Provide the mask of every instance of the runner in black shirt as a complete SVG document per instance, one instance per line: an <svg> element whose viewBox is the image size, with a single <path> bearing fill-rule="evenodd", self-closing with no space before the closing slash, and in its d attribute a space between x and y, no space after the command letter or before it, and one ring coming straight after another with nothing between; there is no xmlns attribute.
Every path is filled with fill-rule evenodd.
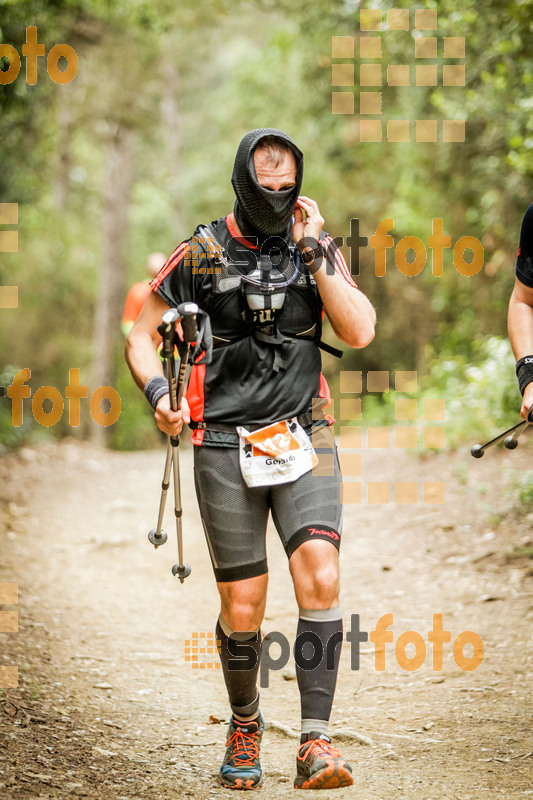
<svg viewBox="0 0 533 800"><path fill-rule="evenodd" d="M533 202L528 208L522 222L517 260L515 285L510 299L508 317L508 330L512 348L517 362L517 373L520 389L523 396L523 400L520 412L523 418L527 419L529 410L533 405Z"/></svg>
<svg viewBox="0 0 533 800"><path fill-rule="evenodd" d="M266 523L270 511L288 557L299 609L298 636L321 641L325 656L313 670L296 663L301 702L302 725L295 786L302 788L332 788L353 784L351 769L327 735L342 640L342 621L339 604L338 553L341 535L340 470L327 415L317 422L324 449L330 453L331 474L313 474L312 468L284 483L250 484L246 479L246 458L254 449L239 448L238 426L253 432L276 423L296 431L296 420L308 434L312 424L311 404L313 397L328 397L327 385L320 373L320 321L324 310L337 336L353 348L365 347L374 336L375 313L368 299L354 286L341 253L322 231L323 220L316 202L299 194L303 176L303 155L289 136L276 129L259 129L246 134L238 148L232 179L237 199L233 212L211 224L216 241L229 252L231 239L237 240L252 269L262 245L273 235L284 240L288 248L300 242L303 262L296 280L289 285L271 333L248 300L241 279L218 277L205 251L195 264L188 254L198 236L180 244L152 284L153 291L127 341L126 356L134 378L151 400L160 430L177 435L184 420L193 428L196 491L222 605L215 636L221 643L221 662L232 711L226 753L220 772L220 782L229 788L252 789L262 785L259 746L264 724L260 711L257 684L260 650L260 628L265 608L268 569L265 548ZM193 367L187 397L180 412L172 412L156 349L160 339L156 329L165 310L189 299L210 315L215 345L212 364ZM236 671L228 668L234 640L246 643L253 657L249 668ZM302 245L305 237L321 243L321 249Z"/></svg>

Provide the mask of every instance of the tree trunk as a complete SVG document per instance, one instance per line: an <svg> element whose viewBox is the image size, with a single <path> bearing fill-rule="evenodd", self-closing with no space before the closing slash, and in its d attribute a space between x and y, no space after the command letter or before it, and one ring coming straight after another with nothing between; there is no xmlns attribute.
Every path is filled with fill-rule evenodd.
<svg viewBox="0 0 533 800"><path fill-rule="evenodd" d="M71 135L72 131L71 98L66 92L58 92L58 98L57 117L58 139L54 185L54 201L57 212L62 212L65 208L69 184L71 164Z"/></svg>
<svg viewBox="0 0 533 800"><path fill-rule="evenodd" d="M181 176L180 149L181 144L180 129L179 95L180 89L179 73L174 58L171 53L167 53L162 62L161 68L165 89L160 108L162 123L162 134L165 145L167 163L166 167L171 174L172 204L172 223L177 233L178 238L185 235L183 231L183 218L181 202L180 182Z"/></svg>
<svg viewBox="0 0 533 800"><path fill-rule="evenodd" d="M132 179L133 155L133 133L120 124L115 124L108 146L103 191L102 248L102 264L98 297L95 313L94 345L95 349L95 361L93 369L94 388L101 386L113 386L115 376L114 359L118 348L122 346L122 335L120 327L126 286L126 266L123 249L128 230L128 216ZM103 446L107 445L109 429L93 421L92 440Z"/></svg>

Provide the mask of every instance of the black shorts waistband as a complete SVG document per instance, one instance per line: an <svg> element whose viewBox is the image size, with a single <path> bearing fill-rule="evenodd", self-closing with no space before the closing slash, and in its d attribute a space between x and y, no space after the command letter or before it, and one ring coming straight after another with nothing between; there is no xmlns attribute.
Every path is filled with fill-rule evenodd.
<svg viewBox="0 0 533 800"><path fill-rule="evenodd" d="M237 436L236 429L236 425L214 422L190 421L189 426L192 430L199 429L222 433L233 433ZM314 420L312 411L307 411L297 416L298 423L304 428L318 427L331 424L324 416ZM243 427L252 432L265 427L270 424L275 424L274 422L270 423L252 423L250 424L242 423Z"/></svg>

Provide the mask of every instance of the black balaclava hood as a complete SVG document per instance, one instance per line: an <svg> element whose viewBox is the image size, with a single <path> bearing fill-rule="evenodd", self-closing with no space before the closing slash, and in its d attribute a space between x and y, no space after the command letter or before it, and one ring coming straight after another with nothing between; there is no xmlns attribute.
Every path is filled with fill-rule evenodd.
<svg viewBox="0 0 533 800"><path fill-rule="evenodd" d="M242 138L237 151L231 181L237 198L234 207L234 213L237 224L244 236L256 236L260 244L270 236L277 235L292 243L291 221L297 199L300 193L303 176L303 154L290 137L281 130L270 128L263 128L250 131ZM296 163L296 178L294 187L275 192L265 188L258 183L255 170L253 152L262 138L271 135L276 136L287 144L293 153Z"/></svg>

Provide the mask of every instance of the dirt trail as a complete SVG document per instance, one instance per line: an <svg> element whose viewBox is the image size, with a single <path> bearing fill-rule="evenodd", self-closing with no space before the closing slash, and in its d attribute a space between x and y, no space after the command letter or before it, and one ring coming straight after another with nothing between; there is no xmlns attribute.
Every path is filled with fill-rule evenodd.
<svg viewBox="0 0 533 800"><path fill-rule="evenodd" d="M218 611L215 587L194 497L190 448L182 451L186 559L194 570L183 586L169 572L176 555L172 508L167 509L168 544L156 551L146 541L147 530L155 524L164 452L114 453L71 442L23 451L0 461L1 582L18 583L19 632L1 634L0 665L19 665L19 688L0 691L0 796L10 798L102 798L106 800L228 796L216 783L228 713L220 670L194 669L184 659L184 643L193 632L212 632ZM396 664L394 645L387 645L385 672L374 670L374 645L362 643L360 670L350 670L350 647L345 641L331 731L354 768L355 787L335 792L334 796L371 800L442 800L498 797L517 799L533 796L533 738L531 732L531 682L533 675L533 572L531 559L511 555L512 546L528 545L531 520L509 517L499 525L494 515L506 502L501 492L505 469L525 470L531 462L532 443L526 443L514 454L493 451L477 463L466 453L437 455L421 461L391 450L365 453L364 472L374 481L438 480L447 483L444 505L347 505L342 553L342 603L346 631L352 614L361 614L361 628L370 632L384 613L394 613L394 642L403 631L416 630L426 641L434 613L441 613L453 639L465 629L482 636L486 657L475 672L461 671L454 662L451 642L444 646L444 670L433 671L429 644L425 663L417 671L405 671ZM285 557L274 531L269 532L270 586L264 631L282 631L293 645L297 613ZM272 725L263 738L264 798L291 797L296 740ZM298 728L299 705L292 661L282 670L270 672L270 686L261 690L264 719Z"/></svg>

